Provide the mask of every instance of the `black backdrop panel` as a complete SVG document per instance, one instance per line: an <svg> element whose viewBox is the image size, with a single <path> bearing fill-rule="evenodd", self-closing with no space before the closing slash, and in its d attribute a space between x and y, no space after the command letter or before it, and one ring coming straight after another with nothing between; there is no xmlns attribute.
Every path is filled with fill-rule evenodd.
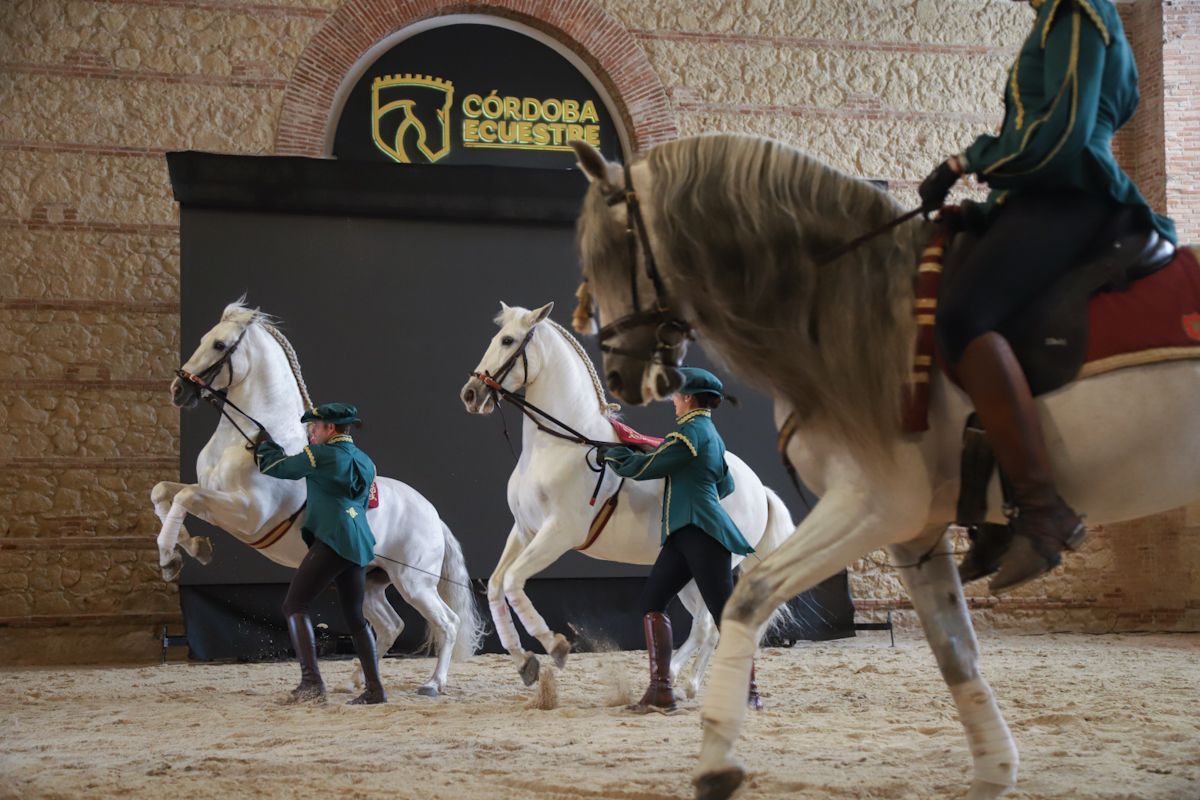
<svg viewBox="0 0 1200 800"><path fill-rule="evenodd" d="M571 226L559 224L504 224L271 214L185 209L182 215L182 358L187 359L204 332L216 323L225 304L245 293L249 303L279 317L298 353L313 400L356 402L367 426L355 436L384 474L406 481L432 501L462 543L472 577L486 578L498 558L511 525L504 489L514 462L502 435L500 418L467 415L457 394L497 329L492 322L501 301L532 307L554 300L554 318L568 323L578 277ZM798 512L795 496L775 454L770 402L733 380L730 389L744 401L740 408L722 407L716 418L730 450L740 455ZM207 568L187 560L184 583L287 582L291 574L223 534L215 534L216 556ZM195 458L216 425L215 411L202 405L182 415L182 479L195 480ZM590 577L644 574L641 568L607 563L570 553L541 575L545 577ZM628 410L627 419L640 430L661 434L674 423L670 405ZM519 448L520 419L509 410L509 426ZM698 347L688 362L708 364ZM595 358L594 341L585 342Z"/></svg>

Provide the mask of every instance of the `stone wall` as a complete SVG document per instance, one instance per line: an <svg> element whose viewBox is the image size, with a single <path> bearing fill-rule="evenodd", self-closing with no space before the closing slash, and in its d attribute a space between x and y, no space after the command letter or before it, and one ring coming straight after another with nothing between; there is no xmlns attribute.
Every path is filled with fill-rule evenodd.
<svg viewBox="0 0 1200 800"><path fill-rule="evenodd" d="M1028 10L1006 0L876 0L869 4L827 0L482 0L454 3L435 0L11 0L0 5L0 502L0 652L5 660L147 659L156 655L160 626L179 624L177 599L157 574L149 490L156 481L178 476L178 419L165 390L183 344L179 341L178 222L163 157L167 150L198 149L255 155L276 151L287 93L302 94L320 55L310 47L350 23L374 32L385 14L417 16L483 8L536 20L578 42L593 23L606 31L590 62L649 64L623 102L645 139L714 130L761 132L796 143L852 174L887 179L904 204L914 202L916 184L932 165L999 121L1002 74L1026 27ZM1187 600L1197 596L1195 533L1183 512L1100 531L1063 573L1005 604L979 599L981 621L1027 630L1198 627ZM1200 3L1141 0L1123 7L1147 81L1134 144L1122 147L1124 162L1193 241L1200 238L1196 65ZM903 604L891 575L864 562L855 572L856 595L869 613ZM610 76L617 87L631 85L625 73Z"/></svg>

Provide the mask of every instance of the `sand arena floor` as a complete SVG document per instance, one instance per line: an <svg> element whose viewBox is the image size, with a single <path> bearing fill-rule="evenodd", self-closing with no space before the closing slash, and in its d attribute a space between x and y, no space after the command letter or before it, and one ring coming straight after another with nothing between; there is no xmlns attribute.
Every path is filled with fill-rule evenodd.
<svg viewBox="0 0 1200 800"><path fill-rule="evenodd" d="M611 798L641 800L690 797L689 777L701 732L695 699L676 716L631 716L610 705L624 684L642 688L644 653L576 654L557 679L558 708L544 711L529 707L537 692L522 687L509 661L494 655L453 666L448 694L434 701L411 694L432 666L425 659L387 659L383 674L393 702L383 707L346 707L347 693L334 694L327 706L301 707L279 704L296 677L293 664L227 665L172 664L150 667L8 670L0 673L0 796L29 798L300 797L472 798ZM1021 785L1014 798L1200 798L1200 636L1049 636L984 638L984 664L1022 752ZM767 710L751 718L739 750L753 775L742 798L956 798L966 791L969 759L954 711L925 645L909 633L891 650L884 635L872 634L855 640L766 651L758 664ZM326 662L326 681L343 684L350 672L350 661Z"/></svg>

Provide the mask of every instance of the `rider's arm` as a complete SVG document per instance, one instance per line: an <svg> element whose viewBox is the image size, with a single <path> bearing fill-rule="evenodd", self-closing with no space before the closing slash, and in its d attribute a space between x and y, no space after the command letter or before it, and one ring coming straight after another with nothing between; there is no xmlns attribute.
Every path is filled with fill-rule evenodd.
<svg viewBox="0 0 1200 800"><path fill-rule="evenodd" d="M256 464L261 472L272 477L293 480L303 478L317 471L321 452L320 446L306 446L299 454L288 456L278 444L269 440L258 444L255 450Z"/></svg>
<svg viewBox="0 0 1200 800"><path fill-rule="evenodd" d="M723 474L717 483L718 499L723 499L732 493L735 489L735 483L727 464L725 465Z"/></svg>
<svg viewBox="0 0 1200 800"><path fill-rule="evenodd" d="M661 478L679 470L696 457L696 448L683 433L676 431L668 434L663 443L650 453L640 453L624 448L611 450L605 457L611 468L621 476L638 480L645 480Z"/></svg>
<svg viewBox="0 0 1200 800"><path fill-rule="evenodd" d="M1007 128L1001 136L981 135L959 158L966 172L976 174L994 189L1016 188L1031 179L1040 181L1059 167L1073 162L1091 137L1096 121L1109 33L1076 3L1063 3L1065 8L1046 23L1049 27L1045 33L1043 78L1045 102L1041 108L1024 108L1024 122L1018 127Z"/></svg>

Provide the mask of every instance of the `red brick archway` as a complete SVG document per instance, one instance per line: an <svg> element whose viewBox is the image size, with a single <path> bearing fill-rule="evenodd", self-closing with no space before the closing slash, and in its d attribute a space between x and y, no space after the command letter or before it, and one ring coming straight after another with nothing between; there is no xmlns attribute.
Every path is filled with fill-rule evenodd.
<svg viewBox="0 0 1200 800"><path fill-rule="evenodd" d="M450 14L488 14L514 20L550 36L574 52L600 80L613 101L635 152L677 136L675 117L662 84L634 38L620 22L589 0L348 0L329 17L303 51L285 91L274 147L278 155L323 156L326 131L340 84L362 54L384 38L416 22Z"/></svg>

